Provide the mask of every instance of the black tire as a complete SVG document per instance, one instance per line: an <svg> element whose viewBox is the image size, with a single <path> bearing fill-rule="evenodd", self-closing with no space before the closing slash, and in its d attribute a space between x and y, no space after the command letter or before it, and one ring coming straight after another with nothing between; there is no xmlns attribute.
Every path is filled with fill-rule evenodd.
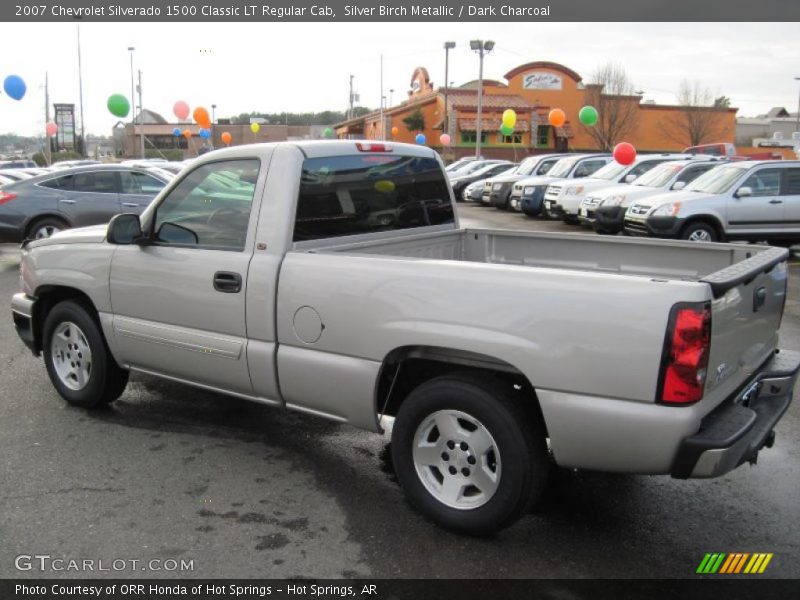
<svg viewBox="0 0 800 600"><path fill-rule="evenodd" d="M42 239L51 235L57 231L61 231L70 228L70 225L65 221L56 217L43 217L32 222L28 227L26 233L26 237L36 239ZM50 230L47 235L41 235L37 237L37 232L44 230Z"/></svg>
<svg viewBox="0 0 800 600"><path fill-rule="evenodd" d="M510 384L469 374L440 376L417 387L400 406L392 431L392 454L396 475L410 503L424 515L441 526L452 531L473 535L490 535L512 524L532 507L542 495L550 465L546 446L544 426L536 410L525 410L520 402L513 398ZM424 483L415 463L413 452L418 428L439 411L456 411L467 415L488 431L497 449L497 456L491 450L487 457L495 456L499 469L493 494L479 506L456 508L439 499L427 488L433 483ZM459 428L468 436L456 441L454 453L464 449L460 442L471 440L462 420L458 418ZM450 465L459 464L458 469L463 470L462 452L446 459ZM437 471L442 478L439 484L443 486L445 474L436 468L420 466L438 478ZM470 483L461 483L458 495L466 498L471 487ZM452 447L437 430L436 453L442 439L443 448ZM456 469L450 477L461 477ZM492 466L487 459L487 469Z"/></svg>
<svg viewBox="0 0 800 600"><path fill-rule="evenodd" d="M715 228L711 225L702 221L697 221L687 224L681 232L681 238L684 240L688 240L700 242L714 242L719 241L719 237ZM708 239L697 239L702 237Z"/></svg>
<svg viewBox="0 0 800 600"><path fill-rule="evenodd" d="M128 379L128 372L117 365L108 348L100 328L87 307L77 301L67 300L55 305L49 312L45 320L43 332L43 355L48 374L58 393L69 403L84 408L96 408L106 405L119 397L125 389ZM82 334L81 344L89 345L90 357L88 380L78 389L72 389L59 374L56 362L60 360L65 368L67 361L74 360L80 369L81 364L79 360L84 358L77 346L73 350L71 343L69 348L74 354L57 357L53 347L53 337L64 326L69 331L68 323L74 324L78 330L69 332L78 338ZM75 380L74 385L80 384Z"/></svg>

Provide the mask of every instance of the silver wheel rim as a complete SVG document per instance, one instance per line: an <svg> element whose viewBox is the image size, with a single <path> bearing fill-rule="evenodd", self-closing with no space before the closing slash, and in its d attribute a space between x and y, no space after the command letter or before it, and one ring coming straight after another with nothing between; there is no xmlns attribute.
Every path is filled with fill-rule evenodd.
<svg viewBox="0 0 800 600"><path fill-rule="evenodd" d="M497 491L501 475L501 462L499 450L492 436L481 422L464 412L453 410L440 410L426 417L418 427L414 436L412 455L416 471L426 490L440 502L449 507L462 510L473 509L486 504Z"/></svg>
<svg viewBox="0 0 800 600"><path fill-rule="evenodd" d="M37 228L34 234L34 239L42 239L50 237L61 230L58 226L52 225L44 225L38 228Z"/></svg>
<svg viewBox="0 0 800 600"><path fill-rule="evenodd" d="M54 368L60 381L71 390L78 391L86 387L90 379L92 367L92 355L86 336L78 326L71 322L62 322L56 327L52 337L51 346L51 355Z"/></svg>
<svg viewBox="0 0 800 600"><path fill-rule="evenodd" d="M710 233L707 230L699 229L692 232L687 239L690 241L703 242L711 242L712 240Z"/></svg>

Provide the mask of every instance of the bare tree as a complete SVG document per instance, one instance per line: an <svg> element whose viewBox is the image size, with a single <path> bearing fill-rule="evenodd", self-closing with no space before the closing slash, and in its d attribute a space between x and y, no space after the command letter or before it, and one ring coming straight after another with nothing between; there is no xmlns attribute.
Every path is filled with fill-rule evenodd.
<svg viewBox="0 0 800 600"><path fill-rule="evenodd" d="M621 65L616 63L605 63L594 73L592 83L586 85L585 102L598 110L598 122L593 126L584 128L602 150L610 151L617 142L621 141L635 131L638 125L639 113L638 107L640 96L636 94L634 85Z"/></svg>
<svg viewBox="0 0 800 600"><path fill-rule="evenodd" d="M672 114L664 119L661 124L662 131L671 140L684 145L691 146L720 141L720 137L725 133L726 112L729 107L730 101L726 96L715 97L707 87L702 87L698 80L693 83L683 80L680 85L677 95L679 110L672 111Z"/></svg>

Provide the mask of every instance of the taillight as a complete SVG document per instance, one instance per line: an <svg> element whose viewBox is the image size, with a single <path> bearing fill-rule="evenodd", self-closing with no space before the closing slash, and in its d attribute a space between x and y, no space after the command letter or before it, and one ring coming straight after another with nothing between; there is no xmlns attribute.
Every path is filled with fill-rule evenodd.
<svg viewBox="0 0 800 600"><path fill-rule="evenodd" d="M3 191L0 191L0 205L7 203L17 198L17 194Z"/></svg>
<svg viewBox="0 0 800 600"><path fill-rule="evenodd" d="M680 303L672 308L665 340L659 384L658 401L670 404L689 404L699 401L703 396L710 350L711 328L711 311L709 303L690 304Z"/></svg>
<svg viewBox="0 0 800 600"><path fill-rule="evenodd" d="M393 150L391 146L383 143L366 143L360 142L356 143L356 147L359 151L364 152L390 152Z"/></svg>

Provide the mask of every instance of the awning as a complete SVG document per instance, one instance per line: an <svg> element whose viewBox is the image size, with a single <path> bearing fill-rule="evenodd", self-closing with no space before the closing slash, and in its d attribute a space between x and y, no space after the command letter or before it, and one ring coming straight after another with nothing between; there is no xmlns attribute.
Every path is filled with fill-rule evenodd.
<svg viewBox="0 0 800 600"><path fill-rule="evenodd" d="M502 119L492 118L487 119L482 119L481 124L482 131L499 131L502 124ZM458 126L460 131L477 131L477 119L458 119ZM529 120L517 120L517 121L514 127L514 133L521 133L529 131Z"/></svg>

